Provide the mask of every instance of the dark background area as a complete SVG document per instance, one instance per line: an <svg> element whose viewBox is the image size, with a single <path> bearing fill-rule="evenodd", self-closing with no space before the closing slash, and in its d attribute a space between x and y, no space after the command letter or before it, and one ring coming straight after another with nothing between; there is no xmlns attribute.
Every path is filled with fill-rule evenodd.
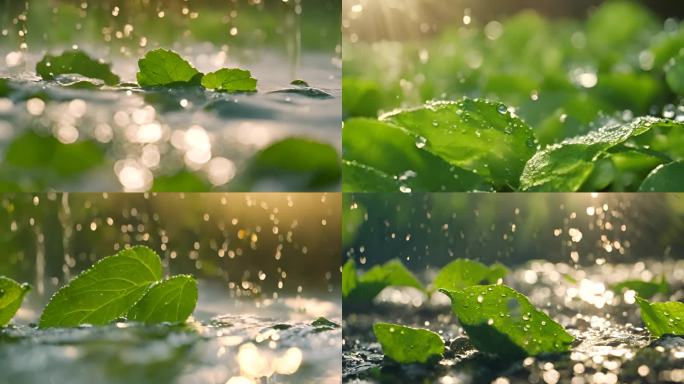
<svg viewBox="0 0 684 384"><path fill-rule="evenodd" d="M442 266L456 258L470 258L489 264L497 262L512 266L534 259L542 259L552 262L573 263L571 253L577 252L577 265L592 265L603 260L608 263L630 263L645 259L684 258L684 194L619 194L605 193L594 195L584 193L476 194L425 194L415 193L410 195L396 194L353 194L345 197L343 218L344 256L367 261L365 268L397 258L415 270ZM580 239L575 230L581 233Z"/></svg>

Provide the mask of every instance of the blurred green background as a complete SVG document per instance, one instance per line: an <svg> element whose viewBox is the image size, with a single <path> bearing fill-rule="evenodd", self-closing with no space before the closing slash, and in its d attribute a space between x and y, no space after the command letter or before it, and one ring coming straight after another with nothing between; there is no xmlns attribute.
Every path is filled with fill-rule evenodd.
<svg viewBox="0 0 684 384"><path fill-rule="evenodd" d="M29 282L39 294L49 294L101 258L111 255L127 245L146 245L160 254L168 274L190 273L199 278L221 281L236 295L264 295L269 298L273 293L334 292L339 285L340 223L341 196L334 194L64 194L59 193L35 194L0 194L0 273L22 282Z"/></svg>
<svg viewBox="0 0 684 384"><path fill-rule="evenodd" d="M464 1L402 0L397 2L360 0L345 0L343 9L344 118L375 117L398 108L414 107L430 100L457 100L464 96L485 98L505 103L535 129L535 134L542 147L584 133L604 123L607 117L622 119L651 114L684 120L684 110L665 80L664 66L684 48L684 29L679 19L682 11L677 2L595 1L540 1ZM670 143L680 143L681 137L670 137Z"/></svg>
<svg viewBox="0 0 684 384"><path fill-rule="evenodd" d="M172 0L34 0L28 1L0 0L0 45L13 45L28 44L28 49L39 48L53 48L60 45L77 43L104 44L113 52L129 53L139 56L139 51L145 51L142 42L148 47L192 41L241 46L255 49L266 45L286 48L291 38L291 31L299 27L303 49L334 51L340 40L339 22L341 9L339 0L297 0L281 1L259 0L194 0L190 1Z"/></svg>
<svg viewBox="0 0 684 384"><path fill-rule="evenodd" d="M587 194L583 193L483 194L414 193L410 194L349 194L344 197L343 226L343 238L344 258L352 257L369 267L398 257L413 270L441 267L456 258L475 259L487 264L498 262L512 266L534 259L582 265L635 262L647 258L684 258L684 194Z"/></svg>

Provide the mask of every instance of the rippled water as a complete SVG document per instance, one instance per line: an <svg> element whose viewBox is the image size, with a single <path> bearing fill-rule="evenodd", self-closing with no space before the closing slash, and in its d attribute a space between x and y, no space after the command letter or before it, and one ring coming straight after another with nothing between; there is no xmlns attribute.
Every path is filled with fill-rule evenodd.
<svg viewBox="0 0 684 384"><path fill-rule="evenodd" d="M16 321L21 324L0 330L0 369L3 383L207 383L234 384L262 382L336 383L340 378L341 328L311 325L319 317L325 317L338 324L341 317L340 300L329 294L298 297L283 297L277 300L226 300L225 288L203 281L200 285L200 299L194 320L182 326L161 325L151 326L122 322L103 327L37 330L28 323L36 320L37 312L24 308Z"/></svg>
<svg viewBox="0 0 684 384"><path fill-rule="evenodd" d="M85 174L61 179L56 182L38 181L37 189L53 188L63 190L111 191L115 190L142 191L151 189L155 176L174 174L182 170L194 171L207 181L207 188L242 190L276 190L288 187L263 180L254 181L236 180L244 173L252 156L274 142L287 137L304 137L332 145L340 152L339 122L341 118L339 68L324 54L310 53L302 56L299 74L312 88L301 88L290 85L290 73L286 67L276 72L288 58L276 52L259 52L259 59L247 65L237 63L223 51L217 51L210 46L195 47L189 58L200 70L209 71L226 66L239 66L250 69L259 82L259 92L252 94L221 94L196 88L143 90L136 87L105 87L93 90L73 89L62 86L59 81L51 82L42 81L31 72L7 73L7 69L0 70L0 77L11 76L10 86L16 89L9 97L0 99L0 148L5 148L29 128L47 135L54 135L60 142L68 144L81 140L91 140L106 149L106 162ZM137 65L134 59L121 59L114 64L114 71L122 76L122 81L134 81ZM29 57L27 67L32 69L39 57ZM61 81L72 82L79 79L68 78Z"/></svg>
<svg viewBox="0 0 684 384"><path fill-rule="evenodd" d="M684 261L666 261L644 260L633 264L604 264L578 270L569 264L533 261L516 269L505 279L505 283L527 295L534 305L548 312L550 316L567 328L577 339L570 353L529 358L519 361L505 361L479 353L471 345L451 310L449 301L444 295L436 294L430 299L411 289L387 288L377 299L379 303L373 306L370 312L344 314L343 378L345 382L424 382L453 383L653 383L680 382L684 380L684 339L680 337L667 337L654 341L644 329L632 294L618 295L606 287L625 279L647 279L664 274L673 285L671 297L655 297L655 301L680 300L684 292L682 284ZM372 324L381 321L397 322L438 332L446 340L447 352L439 364L432 366L413 365L399 366L383 359L382 352L372 333ZM437 271L430 270L425 274L432 275Z"/></svg>

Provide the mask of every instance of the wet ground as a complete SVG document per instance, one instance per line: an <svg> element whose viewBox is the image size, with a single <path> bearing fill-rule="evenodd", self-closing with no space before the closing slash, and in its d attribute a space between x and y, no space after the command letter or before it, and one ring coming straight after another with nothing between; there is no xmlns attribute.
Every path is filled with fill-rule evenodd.
<svg viewBox="0 0 684 384"><path fill-rule="evenodd" d="M225 288L201 281L199 303L192 321L183 326L160 325L150 326L121 322L104 327L83 327L75 329L36 330L30 323L38 317L39 300L27 303L16 320L19 325L0 330L0 383L112 383L168 383L183 384L206 383L229 384L294 382L301 383L338 383L340 378L341 329L335 325L313 322L323 316L339 325L341 314L339 299L330 294L291 296L278 299L229 299Z"/></svg>
<svg viewBox="0 0 684 384"><path fill-rule="evenodd" d="M652 301L681 300L684 295L684 262L643 260L632 264L606 264L576 269L570 265L535 261L516 269L506 277L505 283L527 295L533 304L544 310L578 339L568 354L532 357L519 361L508 361L479 353L469 343L455 316L451 314L449 300L438 292L430 300L415 290L387 288L377 299L378 303L363 311L350 312L345 307L343 357L343 381L351 383L383 383L398 382L451 384L456 383L573 383L669 383L684 382L684 338L672 336L653 341L643 328L639 313L631 294L616 294L608 288L611 284L627 279L647 279L664 274L671 285L671 295L667 297L654 297ZM379 321L393 322L429 329L439 333L446 340L447 350L443 359L434 365L414 365L400 366L384 359L381 350L372 333L372 324ZM424 281L430 281L436 271L427 271Z"/></svg>
<svg viewBox="0 0 684 384"><path fill-rule="evenodd" d="M13 189L35 190L144 191L152 188L156 179L188 172L200 181L189 185L175 184L177 188L187 190L302 190L308 188L293 181L259 178L250 174L249 161L260 150L279 140L289 137L301 137L332 145L340 152L341 90L341 65L335 57L321 52L303 52L294 64L285 52L269 48L231 50L206 43L167 48L178 51L196 67L205 73L225 67L238 67L250 70L258 82L258 92L247 94L229 94L207 91L198 87L144 90L129 82L135 82L138 55L112 56L97 47L79 46L96 59L103 58L113 61L112 71L121 77L122 85L114 87L103 86L100 82L73 76L64 76L54 81L44 81L35 75L35 64L43 54L8 52L0 48L0 56L12 57L14 66L2 66L0 77L9 79L10 91L4 98L0 89L0 153L5 152L10 144L30 131L54 137L65 145L89 140L102 150L104 160L83 172L61 173L57 178L38 169L31 176L13 177L6 167L0 177L16 181ZM294 86L289 83L295 79L306 80L308 87ZM52 47L50 53L59 53L71 47ZM337 190L339 185L317 186L324 190Z"/></svg>

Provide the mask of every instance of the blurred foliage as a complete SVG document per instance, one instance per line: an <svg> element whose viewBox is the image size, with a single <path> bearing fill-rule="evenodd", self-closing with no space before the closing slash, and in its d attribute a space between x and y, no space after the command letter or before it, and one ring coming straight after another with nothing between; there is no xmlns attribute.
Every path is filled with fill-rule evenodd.
<svg viewBox="0 0 684 384"><path fill-rule="evenodd" d="M30 47L45 47L70 46L75 42L95 44L107 43L112 52L140 49L139 44L142 38L151 46L168 46L185 39L202 42L243 47L271 46L286 49L292 44L290 31L300 27L302 49L333 51L340 41L339 19L341 10L339 0L303 0L296 2L239 0L235 1L197 0L190 3L181 1L164 1L108 0L84 2L80 0L34 0L27 2L0 0L0 26L8 29L9 33L0 37L0 44L18 45L23 41ZM295 13L296 3L300 3L301 13ZM29 30L28 34L20 36L18 30Z"/></svg>

